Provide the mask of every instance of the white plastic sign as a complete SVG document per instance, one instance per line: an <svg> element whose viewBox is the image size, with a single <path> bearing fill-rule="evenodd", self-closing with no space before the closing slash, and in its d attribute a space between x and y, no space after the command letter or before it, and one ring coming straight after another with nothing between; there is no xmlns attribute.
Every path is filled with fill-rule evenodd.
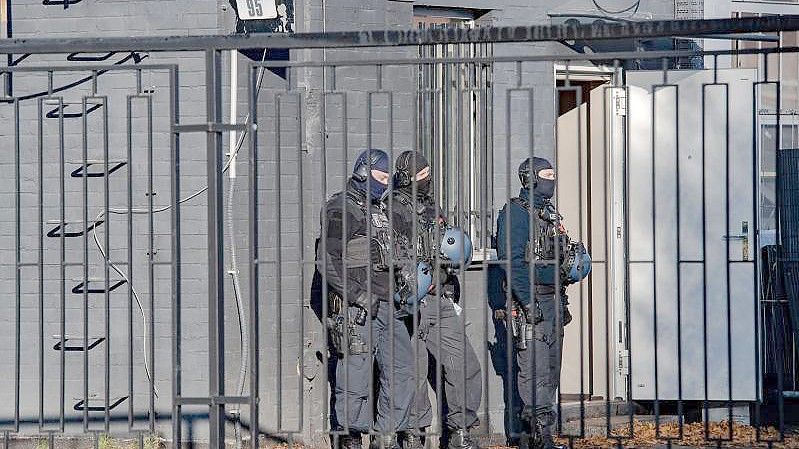
<svg viewBox="0 0 799 449"><path fill-rule="evenodd" d="M238 15L241 20L266 19L273 19L278 17L276 5L276 0L236 0Z"/></svg>

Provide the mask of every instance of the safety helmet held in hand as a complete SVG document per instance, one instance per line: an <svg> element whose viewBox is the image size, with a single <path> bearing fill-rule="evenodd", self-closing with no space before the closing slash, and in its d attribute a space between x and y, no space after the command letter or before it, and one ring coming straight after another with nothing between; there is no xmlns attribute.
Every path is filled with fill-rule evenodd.
<svg viewBox="0 0 799 449"><path fill-rule="evenodd" d="M591 271L592 260L589 253L581 242L573 242L569 244L565 262L563 266L564 283L569 284L576 283L587 277Z"/></svg>
<svg viewBox="0 0 799 449"><path fill-rule="evenodd" d="M428 293L433 282L433 274L431 266L425 262L419 262L417 266L416 281L416 290L412 291L410 286L406 281L408 277L403 277L403 281L396 285L397 290L394 295L394 301L401 311L411 314L415 313L418 304Z"/></svg>
<svg viewBox="0 0 799 449"><path fill-rule="evenodd" d="M433 282L433 271L431 266L425 262L419 262L417 266L417 289L416 294L417 300L420 300L426 296Z"/></svg>
<svg viewBox="0 0 799 449"><path fill-rule="evenodd" d="M440 252L442 257L446 259L453 268L460 268L462 262L465 266L470 263L473 255L473 244L468 234L459 227L450 227L445 231L440 244Z"/></svg>

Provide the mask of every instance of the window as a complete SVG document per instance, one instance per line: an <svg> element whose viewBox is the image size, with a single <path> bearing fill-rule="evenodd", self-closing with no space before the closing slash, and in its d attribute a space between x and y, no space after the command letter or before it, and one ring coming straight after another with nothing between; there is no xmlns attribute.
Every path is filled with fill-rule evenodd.
<svg viewBox="0 0 799 449"><path fill-rule="evenodd" d="M799 148L799 55L795 53L778 53L766 56L758 55L738 55L733 58L733 67L758 69L758 80L769 80L772 84L764 84L757 88L757 100L758 120L760 124L760 187L761 191L760 206L760 229L776 229L776 162L777 140L777 121L778 115L781 130L779 148ZM734 41L733 48L737 50L744 49L772 48L777 46L792 47L799 45L799 32L784 32L782 33L765 33L779 38L778 42ZM732 17L756 17L768 14L737 12ZM779 111L776 103L779 97ZM777 86L776 81L779 81L779 91Z"/></svg>
<svg viewBox="0 0 799 449"><path fill-rule="evenodd" d="M447 213L450 224L460 225L470 233L476 249L489 248L492 231L491 178L491 136L492 116L491 99L492 63L468 62L440 63L420 63L418 82L418 147L430 161L436 175L436 193L442 209ZM449 9L416 6L414 10L415 25L419 28L448 27L476 27L475 19L486 12L481 10ZM419 46L419 56L426 59L492 57L492 44L447 44Z"/></svg>
<svg viewBox="0 0 799 449"><path fill-rule="evenodd" d="M761 117L761 134L760 138L761 158L760 164L761 190L761 206L760 229L776 229L776 153L777 149L776 138L777 127L774 116L770 119ZM799 148L799 121L781 117L781 131L779 149Z"/></svg>

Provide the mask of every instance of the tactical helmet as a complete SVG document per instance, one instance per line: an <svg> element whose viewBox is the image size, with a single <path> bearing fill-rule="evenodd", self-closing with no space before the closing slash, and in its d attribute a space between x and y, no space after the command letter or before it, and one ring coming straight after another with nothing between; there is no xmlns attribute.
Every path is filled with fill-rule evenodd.
<svg viewBox="0 0 799 449"><path fill-rule="evenodd" d="M588 276L591 271L592 265L592 261L589 253L581 242L573 242L569 244L565 261L562 268L564 283L569 284L577 283Z"/></svg>
<svg viewBox="0 0 799 449"><path fill-rule="evenodd" d="M414 293L406 283L397 286L398 290L394 295L395 303L405 312L415 314L416 306L428 293L433 282L433 275L431 266L425 262L420 262L417 264L416 283L416 289Z"/></svg>
<svg viewBox="0 0 799 449"><path fill-rule="evenodd" d="M471 261L473 254L473 245L469 236L465 231L458 227L449 227L444 233L441 241L440 248L441 256L448 260L453 268L460 268L460 264L468 265Z"/></svg>
<svg viewBox="0 0 799 449"><path fill-rule="evenodd" d="M417 289L416 294L417 300L420 300L426 296L433 282L433 274L431 266L425 262L419 262L417 266Z"/></svg>

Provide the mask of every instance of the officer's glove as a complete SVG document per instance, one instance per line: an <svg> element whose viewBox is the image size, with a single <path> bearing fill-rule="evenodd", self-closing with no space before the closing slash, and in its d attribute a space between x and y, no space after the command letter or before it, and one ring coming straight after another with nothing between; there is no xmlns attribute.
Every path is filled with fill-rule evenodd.
<svg viewBox="0 0 799 449"><path fill-rule="evenodd" d="M394 298L394 302L397 310L403 314L412 315L416 313L419 301L416 299L417 295L408 279L404 276L398 276L396 283Z"/></svg>
<svg viewBox="0 0 799 449"><path fill-rule="evenodd" d="M562 318L563 326L568 325L573 319L568 307L569 303L568 296L563 293L561 295L562 314Z"/></svg>
<svg viewBox="0 0 799 449"><path fill-rule="evenodd" d="M395 283L396 289L394 300L399 310L409 314L415 314L418 308L418 305L431 289L433 277L430 266L424 262L419 262L415 270L403 270L399 273Z"/></svg>
<svg viewBox="0 0 799 449"><path fill-rule="evenodd" d="M528 323L533 324L537 324L543 322L544 318L543 313L537 301L533 301L531 304L524 305L524 309Z"/></svg>

